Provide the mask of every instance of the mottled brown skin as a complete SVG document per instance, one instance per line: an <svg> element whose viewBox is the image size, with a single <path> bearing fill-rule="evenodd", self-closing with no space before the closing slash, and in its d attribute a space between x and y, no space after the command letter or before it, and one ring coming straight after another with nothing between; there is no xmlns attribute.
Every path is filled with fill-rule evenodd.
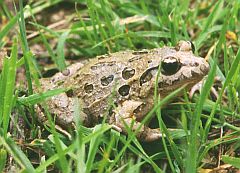
<svg viewBox="0 0 240 173"><path fill-rule="evenodd" d="M110 55L99 56L89 61L86 65L78 64L74 64L68 67L67 74L58 73L50 79L43 79L41 82L45 91L56 88L68 88L68 92L52 97L48 102L50 113L56 115L57 123L65 127L73 123L74 98L78 98L82 112L80 116L82 121L85 126L92 126L99 122L105 114L109 123L114 125L114 127L120 131L127 132L125 125L131 125L134 120L132 128L133 132L140 124L140 122L144 117L153 107L154 90L159 66L161 63L161 73L158 79L158 92L163 98L178 88L186 84L188 89L201 80L207 73L209 69L208 63L202 58L195 56L192 52L192 48L190 42L180 41L176 47L166 47L149 50L135 51L124 51L110 54ZM157 129L151 129L144 125L137 134L138 138L145 141L152 141L160 138L162 133ZM38 108L40 119L44 119L44 113ZM111 99L115 106L111 106L110 101Z"/></svg>

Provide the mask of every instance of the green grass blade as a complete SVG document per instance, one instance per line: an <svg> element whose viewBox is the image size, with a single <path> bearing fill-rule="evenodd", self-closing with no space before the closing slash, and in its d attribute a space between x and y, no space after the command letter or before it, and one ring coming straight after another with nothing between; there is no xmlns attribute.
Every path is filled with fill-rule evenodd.
<svg viewBox="0 0 240 173"><path fill-rule="evenodd" d="M29 105L33 105L41 102L48 98L52 97L53 96L57 95L66 91L66 89L60 88L61 89L56 89L47 91L43 93L41 93L33 94L27 97L19 97L17 101L18 101L22 104Z"/></svg>
<svg viewBox="0 0 240 173"><path fill-rule="evenodd" d="M223 3L224 1L223 0L219 0L215 5L213 10L210 14L206 20L205 25L204 24L203 29L201 33L198 37L195 42L197 50L199 49L205 40L207 40L206 37L208 36L209 30L210 29L215 26L212 26L216 20L218 16L218 14L222 12L223 8L222 10Z"/></svg>
<svg viewBox="0 0 240 173"><path fill-rule="evenodd" d="M96 136L90 140L90 145L89 152L87 157L86 166L86 173L90 173L92 169L92 167L94 160L96 154L98 149L99 143L101 142L100 138L101 140L101 134L97 135L99 136ZM96 127L95 125L93 132L98 131L101 127L103 125L97 125Z"/></svg>
<svg viewBox="0 0 240 173"><path fill-rule="evenodd" d="M2 121L0 121L0 123L3 123L4 134L6 137L7 133L9 124L10 117L14 96L15 83L16 73L17 52L17 40L18 39L14 38L14 42L10 58L4 58L3 68L1 85L2 98L0 98L2 100L1 103L2 103L1 108L1 113Z"/></svg>
<svg viewBox="0 0 240 173"><path fill-rule="evenodd" d="M7 151L4 149L0 149L0 172L4 172L3 171L6 165L7 159Z"/></svg>
<svg viewBox="0 0 240 173"><path fill-rule="evenodd" d="M213 62L215 62L212 67L209 73L204 85L202 89L202 92L198 101L196 105L197 105L192 118L191 130L190 139L187 151L186 167L186 171L187 173L196 172L197 168L197 164L198 154L197 156L198 150L198 134L199 130L201 113L204 102L205 101L210 90L214 81L214 77L216 72L216 61Z"/></svg>
<svg viewBox="0 0 240 173"><path fill-rule="evenodd" d="M30 95L33 94L32 79L31 80L30 65L30 61L33 59L29 59L26 55L29 50L26 34L25 19L24 17L23 4L22 0L19 0L20 13L19 11L20 16L18 20L18 23L20 31L20 36L21 44L24 56L24 60L25 64L26 75L28 87L28 91Z"/></svg>
<svg viewBox="0 0 240 173"><path fill-rule="evenodd" d="M222 156L222 161L235 167L236 168L240 169L240 158L232 157L225 155Z"/></svg>
<svg viewBox="0 0 240 173"><path fill-rule="evenodd" d="M19 15L18 13L15 17L11 18L11 19L5 27L1 29L0 34L0 45L3 44L1 43L3 39L11 30L15 25L18 19Z"/></svg>
<svg viewBox="0 0 240 173"><path fill-rule="evenodd" d="M62 33L59 38L59 40L57 46L57 51L56 49L57 55L57 67L58 67L60 71L63 71L66 67L64 50L65 42L69 34L69 31Z"/></svg>

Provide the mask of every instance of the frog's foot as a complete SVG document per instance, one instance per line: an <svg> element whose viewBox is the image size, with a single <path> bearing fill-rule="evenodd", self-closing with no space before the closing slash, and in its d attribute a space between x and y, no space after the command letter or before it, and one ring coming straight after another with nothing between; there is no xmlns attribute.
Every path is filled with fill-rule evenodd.
<svg viewBox="0 0 240 173"><path fill-rule="evenodd" d="M128 101L124 101L121 105L118 106L114 112L115 112L114 120L111 122L116 126L114 126L116 130L126 133L126 134L131 130L135 133L136 133L138 139L148 142L156 140L162 137L162 135L159 129L152 129L148 127L140 122L137 121L137 115L133 113L135 112L133 111L143 104L142 102L138 101L126 100Z"/></svg>
<svg viewBox="0 0 240 173"><path fill-rule="evenodd" d="M137 138L142 141L149 142L157 140L161 138L162 136L162 134L159 129L152 129L141 123L136 121L134 118L130 117L131 118L126 118L121 120L120 122L116 122L113 126L114 129L120 132L126 133L126 134L131 130L134 132L132 133L136 133Z"/></svg>
<svg viewBox="0 0 240 173"><path fill-rule="evenodd" d="M189 94L189 98L192 99L194 94L197 92L201 93L202 86L204 85L205 79L202 80L196 84L192 87ZM215 87L212 86L210 90L211 94L212 95L216 98L218 98L219 95L218 94L217 89L216 91ZM214 85L216 84L217 86L220 82L221 84L221 81L219 77L215 77L214 80Z"/></svg>

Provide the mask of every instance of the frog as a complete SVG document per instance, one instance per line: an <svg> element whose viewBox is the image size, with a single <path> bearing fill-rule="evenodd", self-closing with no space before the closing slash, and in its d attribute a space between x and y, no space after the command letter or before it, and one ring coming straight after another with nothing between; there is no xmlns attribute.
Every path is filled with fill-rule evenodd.
<svg viewBox="0 0 240 173"><path fill-rule="evenodd" d="M48 107L48 112L55 117L55 121L60 127L65 128L74 127L74 108L76 103L79 104L80 110L79 114L82 125L88 127L92 127L99 123L105 118L106 122L120 132L127 134L129 129L136 133L137 139L148 142L155 141L163 136L159 128L151 128L141 122L144 118L154 107L154 93L156 88L161 100L177 89L183 86L188 90L203 79L207 74L209 70L209 64L205 59L194 54L194 49L193 44L189 41L180 40L175 47L165 46L159 48L138 50L129 50L101 55L91 59L85 64L80 62L71 65L63 72L59 72L50 78L44 78L40 80L41 86L43 92L64 87L66 91L58 95L56 95L46 100ZM41 122L46 121L46 114L44 109L41 104L37 104L36 111ZM142 128L138 129L139 125Z"/></svg>

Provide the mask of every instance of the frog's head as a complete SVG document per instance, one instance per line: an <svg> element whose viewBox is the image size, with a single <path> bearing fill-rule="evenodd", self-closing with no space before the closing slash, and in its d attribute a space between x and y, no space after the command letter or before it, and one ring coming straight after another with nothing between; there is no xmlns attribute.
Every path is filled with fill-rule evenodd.
<svg viewBox="0 0 240 173"><path fill-rule="evenodd" d="M201 80L208 73L209 69L209 65L205 59L194 55L193 53L194 49L193 44L190 42L184 41L180 41L175 48L163 48L164 50L161 58L161 61L158 66L154 66L150 68L144 72L140 79L140 85L142 85L151 78L152 79L152 84L155 84L156 82L159 66L160 66L161 73L158 78L158 86L160 93L165 93L167 94L176 89L186 84L188 88L192 87L195 84Z"/></svg>

